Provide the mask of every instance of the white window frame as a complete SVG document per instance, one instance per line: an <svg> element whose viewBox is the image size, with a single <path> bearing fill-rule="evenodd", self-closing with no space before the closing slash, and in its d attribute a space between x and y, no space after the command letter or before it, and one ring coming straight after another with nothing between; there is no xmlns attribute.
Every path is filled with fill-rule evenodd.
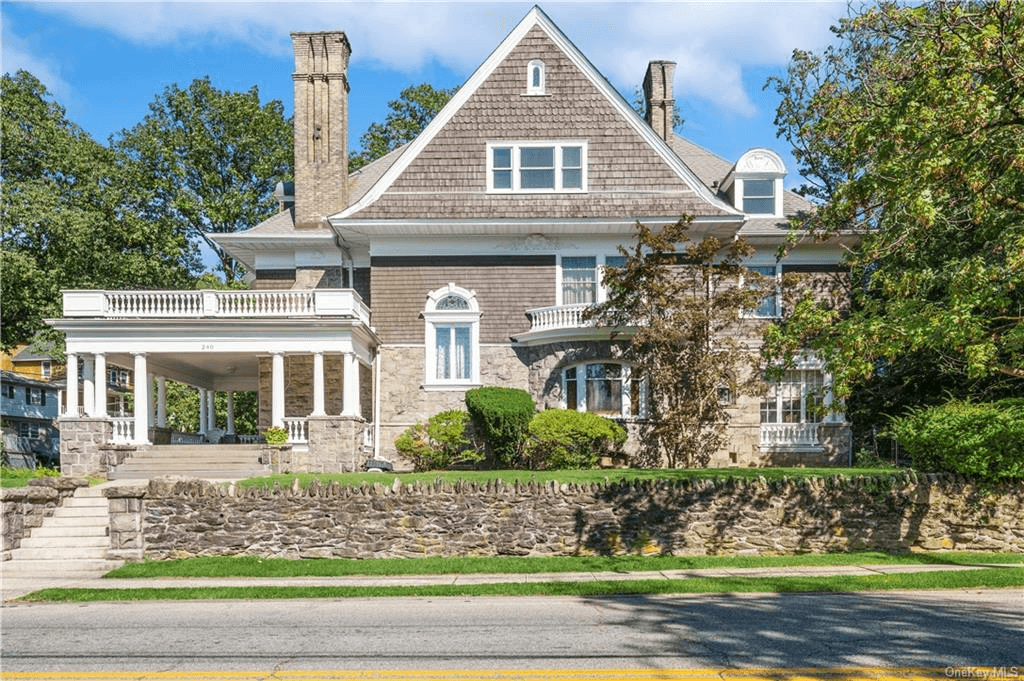
<svg viewBox="0 0 1024 681"><path fill-rule="evenodd" d="M529 62L527 66L526 81L526 95L533 96L542 95L546 95L546 66L542 59L534 59ZM538 72L539 78L539 83L535 84L534 79L535 72Z"/></svg>
<svg viewBox="0 0 1024 681"><path fill-rule="evenodd" d="M742 315L747 318L760 319L779 319L782 315L781 284L781 266L778 264L755 263L746 263L745 268L752 271L772 269L772 273L762 272L757 272L764 277L774 281L773 291L765 295L764 298L757 308L744 310ZM771 297L773 300L773 305L774 311L770 314L763 314L760 309L763 304L763 300ZM742 280L741 286L745 285L745 280Z"/></svg>
<svg viewBox="0 0 1024 681"><path fill-rule="evenodd" d="M556 305L561 306L569 304L565 302L564 288L565 282L563 271L563 262L565 258L595 258L595 302L599 303L607 301L608 293L604 277L604 268L609 265L609 260L626 258L619 253L599 255L579 254L573 254L559 254L556 272Z"/></svg>
<svg viewBox="0 0 1024 681"><path fill-rule="evenodd" d="M586 140L554 140L550 141L496 141L487 143L487 192L504 194L562 193L586 193L588 189L588 146ZM553 159L554 187L522 188L521 183L521 150L537 148L553 148ZM564 187L564 170L577 170L575 166L564 166L564 148L580 148L580 187ZM496 168L494 164L494 153L495 149L509 149L511 157L511 168ZM495 188L494 177L495 170L511 170L511 188Z"/></svg>
<svg viewBox="0 0 1024 681"><path fill-rule="evenodd" d="M49 379L52 375L52 364L50 360L42 360L40 365L41 375L42 379Z"/></svg>
<svg viewBox="0 0 1024 681"><path fill-rule="evenodd" d="M583 412L588 412L586 386L588 365L618 365L621 369L621 409L619 414L600 414L615 419L632 419L645 418L647 414L648 390L648 383L646 379L639 380L637 405L632 398L633 368L631 364L617 360L609 359L605 360L594 359L589 361L564 366L561 372L562 408ZM576 404L568 404L570 381L575 381ZM575 369L575 379L568 376Z"/></svg>
<svg viewBox="0 0 1024 681"><path fill-rule="evenodd" d="M25 401L26 405L35 406L45 406L45 395L43 389L41 388L26 387L26 396Z"/></svg>
<svg viewBox="0 0 1024 681"><path fill-rule="evenodd" d="M480 352L479 329L480 312L475 292L456 286L452 282L446 286L428 293L425 308L421 314L425 323L425 356L424 387L438 389L465 388L480 385ZM469 356L471 365L468 377L462 378L437 377L437 343L438 333L450 332L455 327L469 328L470 351ZM466 301L468 309L462 310L438 310L436 305L449 296L457 296Z"/></svg>
<svg viewBox="0 0 1024 681"><path fill-rule="evenodd" d="M790 370L801 372L800 391L800 421L783 421L784 410L782 405L783 397L779 388L784 381L772 381L768 383L768 391L762 398L759 407L759 420L761 424L780 424L789 423L810 424L837 423L843 421L843 414L835 409L832 392L832 375L825 371L823 361L813 356L802 356ZM820 386L822 403L825 409L824 413L816 421L808 419L808 387L809 383L806 379L806 373L817 373L821 378ZM764 421L764 404L774 398L774 415L775 421Z"/></svg>

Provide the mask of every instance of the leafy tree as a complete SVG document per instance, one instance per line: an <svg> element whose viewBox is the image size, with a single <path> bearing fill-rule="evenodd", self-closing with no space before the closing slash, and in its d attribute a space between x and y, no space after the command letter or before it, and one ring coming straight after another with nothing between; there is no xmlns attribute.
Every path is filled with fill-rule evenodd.
<svg viewBox="0 0 1024 681"><path fill-rule="evenodd" d="M381 157L416 138L453 96L458 88L444 89L437 89L425 83L419 85L406 87L400 94L399 99L390 101L388 105L391 111L386 115L384 123L372 123L367 130L360 138L361 151L351 153L349 163L350 171L356 170Z"/></svg>
<svg viewBox="0 0 1024 681"><path fill-rule="evenodd" d="M631 338L624 355L634 366L634 380L641 378L647 383L649 419L642 424L642 459L655 466L665 459L671 467L706 466L712 455L727 442L726 428L729 418L724 390L732 397L755 393L761 385L756 354L745 347L740 335L754 320L743 320L743 311L756 309L766 295L767 282L741 263L755 251L745 240L737 239L724 246L714 235L695 241L689 237L690 219L686 218L656 230L637 222L634 243L630 250L619 247L626 260L622 267L606 267L604 281L609 291L607 300L587 312L601 326L626 329Z"/></svg>
<svg viewBox="0 0 1024 681"><path fill-rule="evenodd" d="M167 422L169 427L184 432L197 432L199 428L199 393L195 388L173 381L166 381ZM241 434L254 434L258 432L258 401L256 392L244 391L236 391L234 395L235 432ZM227 394L223 392L215 393L214 408L218 428L225 428L227 421Z"/></svg>
<svg viewBox="0 0 1024 681"><path fill-rule="evenodd" d="M61 288L141 288L186 286L199 264L184 237L167 232L126 208L123 190L127 185L112 153L71 122L40 81L24 70L4 75L0 84L0 107L2 111L0 174L2 178L3 286L0 294L2 346L6 349L31 340L46 328L42 319L61 316Z"/></svg>
<svg viewBox="0 0 1024 681"><path fill-rule="evenodd" d="M860 382L911 369L911 374L926 375L929 369L913 363L921 361L962 387L972 383L988 390L995 381L1011 393L1024 389L1024 180L1024 4L1007 0L984 2L881 3L841 21L834 29L839 41L819 54L796 51L786 76L771 82L783 98L776 115L780 133L792 142L801 173L812 181L806 192L824 201L813 217L800 225L823 237L852 233L860 239L848 255L853 275L849 313L807 297L799 301L789 322L768 333L768 353L785 358L807 345L817 350L833 371L835 395L845 399Z"/></svg>
<svg viewBox="0 0 1024 681"><path fill-rule="evenodd" d="M209 246L220 259L218 270L229 283L241 275L240 266L207 235L246 230L276 212L273 190L277 181L291 179L293 158L293 138L291 122L285 118L283 106L277 99L262 105L256 86L243 93L218 90L208 78L194 80L185 90L171 84L150 104L150 113L132 129L119 132L111 145L132 175L131 209L163 230Z"/></svg>

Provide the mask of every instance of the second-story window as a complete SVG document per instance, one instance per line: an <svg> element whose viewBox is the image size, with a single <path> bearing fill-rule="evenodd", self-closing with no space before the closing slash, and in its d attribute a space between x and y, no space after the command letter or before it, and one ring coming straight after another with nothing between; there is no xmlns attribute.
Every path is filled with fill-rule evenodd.
<svg viewBox="0 0 1024 681"><path fill-rule="evenodd" d="M42 406L46 406L45 393L41 388L26 388L26 404L31 405Z"/></svg>
<svg viewBox="0 0 1024 681"><path fill-rule="evenodd" d="M528 193L541 192L586 192L587 175L586 168L586 144L582 142L531 142L527 143L492 143L488 145L488 191Z"/></svg>
<svg viewBox="0 0 1024 681"><path fill-rule="evenodd" d="M561 305L589 304L605 300L606 294L603 285L602 269L600 265L616 267L625 266L626 258L622 256L606 256L602 258L594 256L562 256L561 261Z"/></svg>
<svg viewBox="0 0 1024 681"><path fill-rule="evenodd" d="M14 385L9 383L4 383L0 389L0 394L5 398L14 399L16 393Z"/></svg>
<svg viewBox="0 0 1024 681"><path fill-rule="evenodd" d="M52 372L52 368L51 361L47 360L43 360L41 363L41 375L43 379L50 379Z"/></svg>

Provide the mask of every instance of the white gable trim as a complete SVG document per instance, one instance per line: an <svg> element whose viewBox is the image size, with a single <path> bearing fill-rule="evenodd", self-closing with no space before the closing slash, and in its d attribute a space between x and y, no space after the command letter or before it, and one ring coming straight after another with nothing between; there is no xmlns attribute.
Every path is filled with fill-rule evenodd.
<svg viewBox="0 0 1024 681"><path fill-rule="evenodd" d="M534 6L530 11L489 56L415 140L409 144L398 159L364 195L361 199L344 210L330 217L331 221L343 219L368 207L381 197L496 69L532 28L539 26L607 99L618 112L679 177L701 198L714 207L733 215L742 215L741 211L722 201L704 185L657 134L637 115L623 98L538 6Z"/></svg>

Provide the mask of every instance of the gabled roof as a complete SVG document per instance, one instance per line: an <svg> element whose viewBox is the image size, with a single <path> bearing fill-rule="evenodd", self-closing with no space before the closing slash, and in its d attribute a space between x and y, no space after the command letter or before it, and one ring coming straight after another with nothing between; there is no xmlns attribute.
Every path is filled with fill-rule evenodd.
<svg viewBox="0 0 1024 681"><path fill-rule="evenodd" d="M402 150L396 161L387 168L369 190L345 209L330 218L335 224L347 218L360 219L359 213L371 206L385 194L420 155L438 136L528 35L537 28L561 51L600 94L617 115L693 194L695 200L705 207L703 214L733 217L742 214L715 194L707 186L632 109L629 105L583 54L561 31L540 8L535 6L490 55L416 139Z"/></svg>

